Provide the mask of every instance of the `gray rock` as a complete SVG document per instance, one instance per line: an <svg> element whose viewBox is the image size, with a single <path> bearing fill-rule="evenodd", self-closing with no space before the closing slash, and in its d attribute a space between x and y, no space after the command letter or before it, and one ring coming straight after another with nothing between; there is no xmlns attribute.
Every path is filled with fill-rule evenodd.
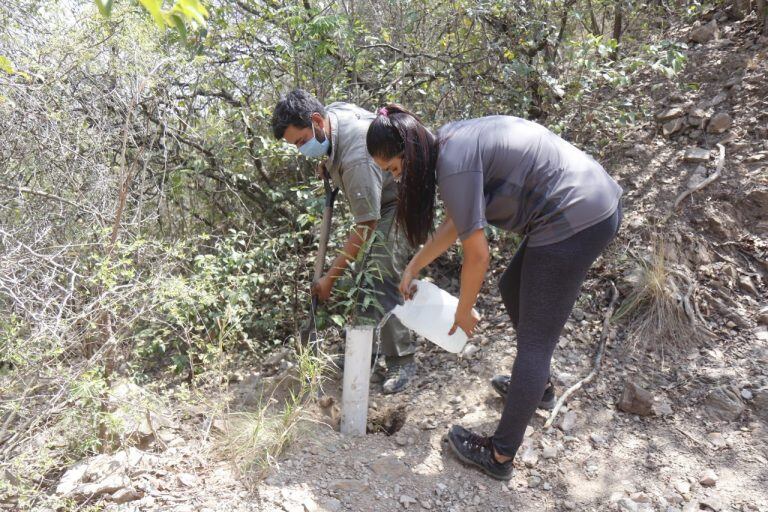
<svg viewBox="0 0 768 512"><path fill-rule="evenodd" d="M677 481L674 485L675 488L680 494L685 495L689 494L691 489L690 484L690 483L684 480L679 480L681 481Z"/></svg>
<svg viewBox="0 0 768 512"><path fill-rule="evenodd" d="M303 512L319 512L319 508L316 502L310 497L306 497L302 502Z"/></svg>
<svg viewBox="0 0 768 512"><path fill-rule="evenodd" d="M734 421L741 415L745 407L737 390L730 386L724 386L713 389L707 396L704 402L705 412L710 419L717 421Z"/></svg>
<svg viewBox="0 0 768 512"><path fill-rule="evenodd" d="M71 494L78 501L84 499L97 498L106 494L112 494L130 486L130 481L126 475L116 473L108 476L101 480L79 485Z"/></svg>
<svg viewBox="0 0 768 512"><path fill-rule="evenodd" d="M699 165L694 171L691 175L686 185L688 189L692 189L704 182L707 176L707 170L705 166Z"/></svg>
<svg viewBox="0 0 768 512"><path fill-rule="evenodd" d="M709 23L702 25L699 21L695 22L689 33L689 40L698 43L703 44L708 42L714 38L717 32L717 23L715 19L712 19Z"/></svg>
<svg viewBox="0 0 768 512"><path fill-rule="evenodd" d="M131 487L129 487L117 491L108 499L117 504L122 504L141 499L144 495L144 493Z"/></svg>
<svg viewBox="0 0 768 512"><path fill-rule="evenodd" d="M197 478L195 475L188 473L179 473L176 477L177 481L183 486L188 487L194 487L197 483Z"/></svg>
<svg viewBox="0 0 768 512"><path fill-rule="evenodd" d="M696 128L703 128L705 122L707 118L707 113L703 109L699 108L694 108L689 112L687 120L689 125Z"/></svg>
<svg viewBox="0 0 768 512"><path fill-rule="evenodd" d="M320 506L322 511L333 512L339 512L342 508L342 503L338 499L331 497L325 497L320 500Z"/></svg>
<svg viewBox="0 0 768 512"><path fill-rule="evenodd" d="M525 466L530 468L535 467L538 461L539 457L538 451L532 446L528 445L526 449L522 452L521 460Z"/></svg>
<svg viewBox="0 0 768 512"><path fill-rule="evenodd" d="M753 396L752 392L749 389L745 388L741 390L740 394L743 399L748 400L752 400Z"/></svg>
<svg viewBox="0 0 768 512"><path fill-rule="evenodd" d="M694 162L703 163L709 161L710 157L710 150L704 148L694 147L686 149L683 159L689 162Z"/></svg>
<svg viewBox="0 0 768 512"><path fill-rule="evenodd" d="M81 481L88 467L87 462L82 462L67 470L60 480L55 493L62 495L69 495L77 486Z"/></svg>
<svg viewBox="0 0 768 512"><path fill-rule="evenodd" d="M662 111L656 114L656 119L660 122L664 123L670 121L674 119L683 117L685 115L685 111L681 108L677 107L674 107L669 109Z"/></svg>
<svg viewBox="0 0 768 512"><path fill-rule="evenodd" d="M537 488L541 485L542 481L541 477L538 475L531 475L528 479L527 483L528 487L533 489Z"/></svg>
<svg viewBox="0 0 768 512"><path fill-rule="evenodd" d="M595 447L601 447L605 445L606 443L606 439L601 435L597 433L593 433L589 436L592 443Z"/></svg>
<svg viewBox="0 0 768 512"><path fill-rule="evenodd" d="M337 491L350 492L362 492L368 490L369 487L367 483L361 480L353 479L339 479L333 481L329 483L329 489Z"/></svg>
<svg viewBox="0 0 768 512"><path fill-rule="evenodd" d="M724 505L722 499L718 496L714 495L703 498L699 500L699 508L704 507L706 509L710 509L716 512L718 512L723 509Z"/></svg>
<svg viewBox="0 0 768 512"><path fill-rule="evenodd" d="M405 508L407 508L412 504L416 504L417 500L407 495L401 495L398 500L401 505Z"/></svg>
<svg viewBox="0 0 768 512"><path fill-rule="evenodd" d="M707 435L709 441L715 449L722 449L726 447L727 443L722 433L714 432Z"/></svg>
<svg viewBox="0 0 768 512"><path fill-rule="evenodd" d="M556 458L558 455L558 448L554 446L545 446L542 451L542 457L546 460L550 460Z"/></svg>
<svg viewBox="0 0 768 512"><path fill-rule="evenodd" d="M722 133L728 130L732 126L732 121L730 115L724 112L721 112L716 114L711 118L707 127L707 132L717 134Z"/></svg>
<svg viewBox="0 0 768 512"><path fill-rule="evenodd" d="M753 391L753 397L751 404L755 415L763 421L768 423L768 387L767 387L756 390Z"/></svg>
<svg viewBox="0 0 768 512"><path fill-rule="evenodd" d="M679 131L683 128L685 123L683 118L678 118L665 122L662 126L662 134L665 136L669 136Z"/></svg>
<svg viewBox="0 0 768 512"><path fill-rule="evenodd" d="M620 509L621 510L629 512L638 512L638 504L631 499L626 497L618 499L617 504Z"/></svg>
<svg viewBox="0 0 768 512"><path fill-rule="evenodd" d="M389 479L397 479L411 473L411 469L395 456L387 456L376 460L370 465L372 472L378 475L386 477Z"/></svg>
<svg viewBox="0 0 768 512"><path fill-rule="evenodd" d="M628 381L625 386L618 404L618 408L622 411L643 416L647 416L653 414L653 395L634 382Z"/></svg>
<svg viewBox="0 0 768 512"><path fill-rule="evenodd" d="M462 356L466 358L470 358L480 350L481 349L477 346L471 343L467 343L465 347L462 352Z"/></svg>
<svg viewBox="0 0 768 512"><path fill-rule="evenodd" d="M705 487L712 487L716 485L718 478L715 472L710 469L706 469L699 479L699 484Z"/></svg>
<svg viewBox="0 0 768 512"><path fill-rule="evenodd" d="M572 410L568 410L563 416L559 426L562 431L566 433L571 432L574 428L576 424L576 413Z"/></svg>

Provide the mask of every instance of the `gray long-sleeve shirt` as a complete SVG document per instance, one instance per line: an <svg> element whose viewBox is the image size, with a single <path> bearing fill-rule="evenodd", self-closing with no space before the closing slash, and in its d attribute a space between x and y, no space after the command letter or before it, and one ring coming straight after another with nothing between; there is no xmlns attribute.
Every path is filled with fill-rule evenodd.
<svg viewBox="0 0 768 512"><path fill-rule="evenodd" d="M559 242L605 219L615 211L623 190L595 160L544 127L533 122L510 116L492 116L451 123L444 126L438 132L441 143L436 170L440 195L462 241L477 229L490 225L528 236L528 246L540 246Z"/></svg>

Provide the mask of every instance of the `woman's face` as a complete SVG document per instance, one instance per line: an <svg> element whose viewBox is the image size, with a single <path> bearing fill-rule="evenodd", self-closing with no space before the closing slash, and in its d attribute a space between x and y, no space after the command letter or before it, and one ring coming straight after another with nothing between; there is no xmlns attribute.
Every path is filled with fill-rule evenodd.
<svg viewBox="0 0 768 512"><path fill-rule="evenodd" d="M399 183L401 178L402 172L403 155L399 155L389 159L385 159L378 157L374 157L374 161L383 171L391 173L395 182Z"/></svg>

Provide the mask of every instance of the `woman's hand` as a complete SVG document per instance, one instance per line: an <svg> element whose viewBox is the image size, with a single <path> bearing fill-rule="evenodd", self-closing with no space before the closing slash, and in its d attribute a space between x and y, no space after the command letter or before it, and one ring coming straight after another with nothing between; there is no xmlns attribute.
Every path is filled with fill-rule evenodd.
<svg viewBox="0 0 768 512"><path fill-rule="evenodd" d="M402 274L401 281L399 287L400 292L405 300L411 300L416 291L416 285L412 281L416 278L418 273L413 271L410 263L405 269Z"/></svg>
<svg viewBox="0 0 768 512"><path fill-rule="evenodd" d="M457 310L455 317L454 323L448 334L453 335L458 327L460 328L466 333L467 337L472 337L475 328L480 319L480 315L473 308L467 313L463 313Z"/></svg>

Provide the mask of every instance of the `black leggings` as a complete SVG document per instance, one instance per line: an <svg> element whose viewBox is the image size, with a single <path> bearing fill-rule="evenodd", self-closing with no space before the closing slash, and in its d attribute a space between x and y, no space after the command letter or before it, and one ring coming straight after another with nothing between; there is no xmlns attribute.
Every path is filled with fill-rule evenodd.
<svg viewBox="0 0 768 512"><path fill-rule="evenodd" d="M617 233L621 220L621 206L611 216L597 224L579 232L563 241L539 247L527 247L527 240L523 241L499 283L500 292L517 334L517 354L512 370L510 383L502 416L492 439L497 452L503 455L514 457L523 439L525 430L541 399L549 378L551 359L561 333L576 300L589 268Z"/></svg>

